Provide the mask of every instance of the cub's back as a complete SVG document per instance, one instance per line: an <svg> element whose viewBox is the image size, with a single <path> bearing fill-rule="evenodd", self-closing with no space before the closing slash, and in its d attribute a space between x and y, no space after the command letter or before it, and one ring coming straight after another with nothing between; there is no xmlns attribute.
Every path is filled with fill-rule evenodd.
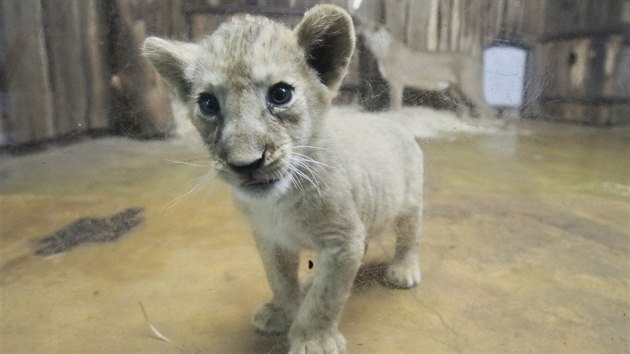
<svg viewBox="0 0 630 354"><path fill-rule="evenodd" d="M392 120L371 115L364 115L360 116L330 116L326 122L327 128L327 133L338 146L340 155L345 156L344 160L349 163L355 162L366 168L381 170L375 167L381 166L387 169L406 170L409 165L421 166L422 160L422 153L413 135L408 132L401 124Z"/></svg>

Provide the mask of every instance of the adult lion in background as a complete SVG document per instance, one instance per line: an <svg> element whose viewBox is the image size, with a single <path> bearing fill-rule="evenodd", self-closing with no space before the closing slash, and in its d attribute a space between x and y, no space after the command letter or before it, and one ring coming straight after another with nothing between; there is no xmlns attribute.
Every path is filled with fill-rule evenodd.
<svg viewBox="0 0 630 354"><path fill-rule="evenodd" d="M408 47L401 42L395 39L392 35L383 25L361 22L358 31L368 49L376 57L380 74L388 82L390 89L390 108L396 110L401 108L404 88L411 88L428 91L449 91L458 101L458 111L463 106L467 106L473 116L490 117L494 114L484 98L482 83L482 63L480 58L452 52L436 52L416 50Z"/></svg>

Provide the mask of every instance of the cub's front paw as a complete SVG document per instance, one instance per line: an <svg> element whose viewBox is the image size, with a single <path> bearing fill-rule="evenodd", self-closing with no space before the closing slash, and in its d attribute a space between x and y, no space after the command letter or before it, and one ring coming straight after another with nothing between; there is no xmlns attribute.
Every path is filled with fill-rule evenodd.
<svg viewBox="0 0 630 354"><path fill-rule="evenodd" d="M336 330L332 332L320 333L313 335L295 337L297 336L290 335L290 349L289 354L342 354L346 353L346 343L342 334Z"/></svg>
<svg viewBox="0 0 630 354"><path fill-rule="evenodd" d="M292 311L287 308L272 302L268 302L258 307L254 312L252 320L252 323L257 333L263 335L280 335L286 333L291 325L294 315L294 311Z"/></svg>
<svg viewBox="0 0 630 354"><path fill-rule="evenodd" d="M385 277L386 283L393 287L406 289L413 287L421 281L421 275L417 256L412 256L405 259L397 261L388 266Z"/></svg>

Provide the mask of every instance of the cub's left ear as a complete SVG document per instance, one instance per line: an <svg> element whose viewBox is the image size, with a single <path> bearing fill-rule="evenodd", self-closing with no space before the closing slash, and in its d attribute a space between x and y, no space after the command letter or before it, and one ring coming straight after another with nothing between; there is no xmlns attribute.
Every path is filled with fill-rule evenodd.
<svg viewBox="0 0 630 354"><path fill-rule="evenodd" d="M355 35L352 20L346 11L337 6L331 5L318 5L306 12L303 18L294 31L299 45L305 52L308 63L319 75L320 80L333 92L337 91L345 74L355 47Z"/></svg>
<svg viewBox="0 0 630 354"><path fill-rule="evenodd" d="M185 73L185 69L193 63L199 48L197 44L163 39L156 37L150 37L144 40L142 48L143 55L148 59L164 79L165 79L175 88L178 98L183 101L186 101L191 92L191 84L186 78Z"/></svg>

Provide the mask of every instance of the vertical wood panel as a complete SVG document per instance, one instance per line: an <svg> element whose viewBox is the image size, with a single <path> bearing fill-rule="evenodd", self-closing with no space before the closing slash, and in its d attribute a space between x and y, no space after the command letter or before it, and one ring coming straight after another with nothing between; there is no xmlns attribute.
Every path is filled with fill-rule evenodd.
<svg viewBox="0 0 630 354"><path fill-rule="evenodd" d="M461 27L459 36L462 37L460 51L472 55L478 55L480 52L480 48L481 44L480 39L481 26L482 20L480 15L481 11L482 0L469 0L462 3L463 8L461 12L464 19L464 26Z"/></svg>
<svg viewBox="0 0 630 354"><path fill-rule="evenodd" d="M544 32L548 34L553 34L579 32L587 30L592 30L615 27L621 24L621 19L622 1L618 0L585 0L557 1L551 0L546 2L547 5L543 14L545 19Z"/></svg>
<svg viewBox="0 0 630 354"><path fill-rule="evenodd" d="M203 14L195 14L191 16L191 40L195 41L199 41L207 35L213 32L219 25L222 22L227 18L226 16L214 15L214 16Z"/></svg>
<svg viewBox="0 0 630 354"><path fill-rule="evenodd" d="M79 10L81 22L82 34L82 41L85 70L87 113L88 128L99 130L109 128L110 81L110 70L108 66L106 44L105 36L106 30L104 11L103 7L98 0L85 0L79 2Z"/></svg>
<svg viewBox="0 0 630 354"><path fill-rule="evenodd" d="M429 10L429 19L427 27L427 32L426 49L430 51L436 51L438 48L438 33L439 11L439 4L438 0L431 0Z"/></svg>
<svg viewBox="0 0 630 354"><path fill-rule="evenodd" d="M462 4L462 0L453 0L452 7L451 15L449 21L451 24L451 32L449 40L450 44L448 50L454 52L459 51L459 38L461 35L461 25L462 17L461 12Z"/></svg>
<svg viewBox="0 0 630 354"><path fill-rule="evenodd" d="M407 34L407 44L412 48L420 50L426 50L428 46L428 33L427 29L429 28L431 15L430 9L431 1L411 1L409 4L408 20L406 32Z"/></svg>
<svg viewBox="0 0 630 354"><path fill-rule="evenodd" d="M46 46L48 53L50 76L52 87L55 127L57 135L86 130L88 126L87 121L86 87L83 56L81 43L82 39L80 31L80 25L77 0L63 0L59 1L43 1Z"/></svg>
<svg viewBox="0 0 630 354"><path fill-rule="evenodd" d="M605 64L605 68L606 82L603 88L603 94L608 97L620 98L622 97L630 99L630 43L626 42L628 39L621 35L611 37L611 43L608 48L607 60ZM626 118L630 121L630 115Z"/></svg>
<svg viewBox="0 0 630 354"><path fill-rule="evenodd" d="M151 34L168 37L169 28L164 26L167 21L162 20L169 17L170 7L166 6L169 2L114 0L116 26L118 31L115 37L115 55L112 61L115 86L114 97L118 111L113 122L114 128L118 133L139 137L147 138L164 137L170 135L174 127L174 121L168 96L168 92L158 74L149 63L141 54L141 46L144 39Z"/></svg>
<svg viewBox="0 0 630 354"><path fill-rule="evenodd" d="M8 97L9 111L6 129L10 135L8 144L17 144L46 139L54 136L53 111L51 89L49 82L47 56L43 31L42 8L39 1L3 0L0 4L3 13L2 22L2 31L7 52L2 54L2 62L15 64L4 74Z"/></svg>
<svg viewBox="0 0 630 354"><path fill-rule="evenodd" d="M542 45L542 49L545 54L542 65L543 68L549 67L547 84L542 94L550 96L562 96L585 100L591 100L597 97L620 98L630 98L630 80L627 74L630 70L626 68L630 60L623 58L624 50L629 51L628 47L623 47L623 35L613 35L593 38L581 38L549 42Z"/></svg>
<svg viewBox="0 0 630 354"><path fill-rule="evenodd" d="M450 51L450 44L452 25L452 19L451 15L452 11L451 0L440 0L439 5L439 10L438 35L438 51Z"/></svg>
<svg viewBox="0 0 630 354"><path fill-rule="evenodd" d="M184 6L254 9L263 7L278 12L269 16L292 27L302 17L295 11L326 1L316 0L0 0L0 65L3 69L0 86L4 98L0 145L37 142L63 134L111 127L110 115L119 115L119 110L109 110L111 74L121 74L122 68L129 67L138 71L127 76L129 91L136 98L131 100L131 119L144 136L163 135L171 129L170 110L162 105L168 99L156 82L154 73L137 60L139 43L147 33L184 40L191 32L196 40L211 31L229 15L193 13L188 24L183 10ZM593 96L626 100L630 94L630 47L622 32L605 32L622 27L622 0L365 0L362 9L374 21L386 23L396 38L413 48L423 50L456 51L479 56L483 47L497 42L518 43L531 50L528 58L525 102L532 107L542 104L551 107L540 112L562 116L596 114L593 122L620 122L618 115L628 111L627 104L609 104L604 108L594 108ZM105 5L114 3L128 10L129 23L104 21ZM346 84L356 85L365 79L367 64L354 60ZM122 43L107 48L106 34L113 29L103 25L123 27ZM590 108L583 108L584 104L572 102L541 103L545 97L587 100ZM350 3L345 0L328 1L345 7ZM576 64L567 64L572 52L577 58Z"/></svg>

